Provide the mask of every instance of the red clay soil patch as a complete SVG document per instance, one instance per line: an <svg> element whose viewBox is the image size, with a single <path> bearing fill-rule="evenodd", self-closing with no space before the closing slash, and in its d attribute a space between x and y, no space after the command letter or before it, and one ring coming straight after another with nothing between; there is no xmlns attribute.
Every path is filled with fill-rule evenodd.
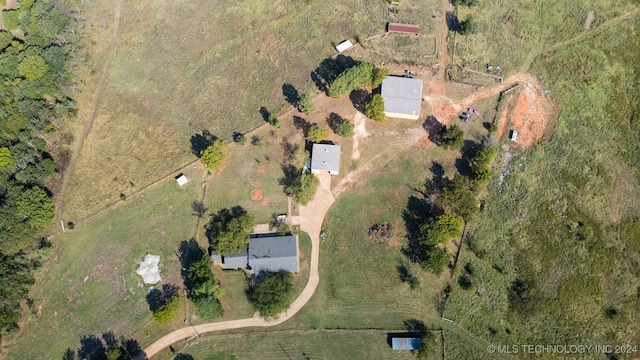
<svg viewBox="0 0 640 360"><path fill-rule="evenodd" d="M260 189L253 189L250 194L252 202L253 201L259 201L263 199L264 195L263 191Z"/></svg>
<svg viewBox="0 0 640 360"><path fill-rule="evenodd" d="M509 108L507 119L509 119L510 127L509 129L518 131L518 137L516 143L528 148L539 142L545 133L545 129L554 118L557 111L552 102L544 95L542 90L538 84L531 82L523 83L524 88L515 99Z"/></svg>
<svg viewBox="0 0 640 360"><path fill-rule="evenodd" d="M266 171L267 167L267 163L263 162L264 163L261 163L258 170L258 174L263 175Z"/></svg>
<svg viewBox="0 0 640 360"><path fill-rule="evenodd" d="M262 205L265 206L269 204L270 203L270 199L269 198L265 198L262 202Z"/></svg>

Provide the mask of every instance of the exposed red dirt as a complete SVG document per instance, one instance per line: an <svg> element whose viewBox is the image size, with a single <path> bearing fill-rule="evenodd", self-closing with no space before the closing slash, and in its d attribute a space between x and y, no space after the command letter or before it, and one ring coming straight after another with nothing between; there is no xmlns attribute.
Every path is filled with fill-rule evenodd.
<svg viewBox="0 0 640 360"><path fill-rule="evenodd" d="M250 194L252 202L253 201L259 201L263 199L264 195L263 191L260 189L253 189Z"/></svg>
<svg viewBox="0 0 640 360"><path fill-rule="evenodd" d="M267 163L263 163L265 162L261 163L258 170L258 174L263 175L266 171L267 167Z"/></svg>

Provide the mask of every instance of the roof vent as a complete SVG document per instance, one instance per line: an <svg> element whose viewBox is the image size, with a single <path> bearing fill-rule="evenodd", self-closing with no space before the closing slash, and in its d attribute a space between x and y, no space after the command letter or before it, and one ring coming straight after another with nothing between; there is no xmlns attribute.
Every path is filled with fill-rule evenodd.
<svg viewBox="0 0 640 360"><path fill-rule="evenodd" d="M325 148L324 151L327 152L328 150L329 149Z"/></svg>
<svg viewBox="0 0 640 360"><path fill-rule="evenodd" d="M323 161L323 164L326 164L326 161Z"/></svg>

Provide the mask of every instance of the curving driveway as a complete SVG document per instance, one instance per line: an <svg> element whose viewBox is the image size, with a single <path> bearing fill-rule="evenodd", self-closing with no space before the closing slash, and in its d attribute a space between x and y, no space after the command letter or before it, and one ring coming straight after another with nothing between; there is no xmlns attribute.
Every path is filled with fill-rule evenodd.
<svg viewBox="0 0 640 360"><path fill-rule="evenodd" d="M320 184L313 199L308 205L300 207L300 215L291 219L292 225L300 225L301 230L308 233L312 241L312 247L309 276L308 282L300 295L293 301L288 310L281 314L276 318L267 321L256 314L253 318L203 324L181 328L164 336L144 349L144 353L139 355L134 359L139 360L144 359L144 355L151 358L163 349L177 341L191 337L195 335L210 332L249 327L267 327L280 324L288 320L294 315L307 303L314 293L319 282L319 275L318 271L320 244L320 234L325 215L335 199L330 189L331 177L328 173L317 174Z"/></svg>

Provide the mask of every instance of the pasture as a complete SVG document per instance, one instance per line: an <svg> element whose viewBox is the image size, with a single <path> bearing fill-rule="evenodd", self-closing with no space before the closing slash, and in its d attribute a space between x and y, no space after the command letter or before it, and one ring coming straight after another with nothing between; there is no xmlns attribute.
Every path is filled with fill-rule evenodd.
<svg viewBox="0 0 640 360"><path fill-rule="evenodd" d="M321 2L296 2L281 0L267 4L257 0L244 1L231 5L222 1L197 1L193 2L120 0L87 2L80 9L89 21L89 69L79 80L79 116L64 126L62 144L69 144L60 151L60 156L68 159L78 143L84 139L84 144L70 179L61 209L63 219L77 221L113 202L122 193L132 193L193 160L189 142L191 136L205 129L225 140L230 140L233 132L246 133L263 123L259 109L263 106L273 112L287 105L282 89L283 84L292 84L300 93L315 90L310 74L322 60L335 54L332 43L357 36L365 37L384 31L386 22L391 19L384 3L372 0L360 1L352 0L329 6ZM417 22L428 32L438 7L434 0L433 6L413 6L401 11L400 16L407 21ZM119 21L114 21L114 14L119 11ZM82 127L90 123L89 132Z"/></svg>

